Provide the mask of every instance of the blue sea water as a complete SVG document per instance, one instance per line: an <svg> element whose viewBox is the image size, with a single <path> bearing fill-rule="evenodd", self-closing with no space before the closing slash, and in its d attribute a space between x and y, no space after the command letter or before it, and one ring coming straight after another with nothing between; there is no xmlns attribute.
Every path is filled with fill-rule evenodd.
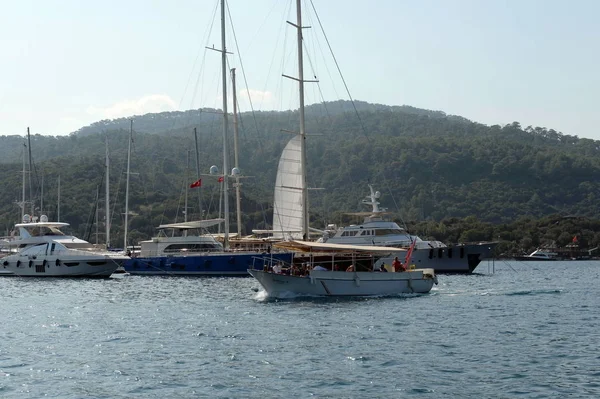
<svg viewBox="0 0 600 399"><path fill-rule="evenodd" d="M458 398L566 398L600 397L600 327L599 292L600 262L500 262L480 264L476 275L462 276L440 275L438 284L429 295L360 299L304 299L277 301L265 299L252 278L217 278L147 277L122 275L104 280L0 278L2 301L0 316L0 398Z"/></svg>

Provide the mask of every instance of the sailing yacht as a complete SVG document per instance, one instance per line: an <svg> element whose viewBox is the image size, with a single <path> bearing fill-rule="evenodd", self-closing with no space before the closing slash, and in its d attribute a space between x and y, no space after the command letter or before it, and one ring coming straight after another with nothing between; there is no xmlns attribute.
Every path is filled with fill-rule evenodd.
<svg viewBox="0 0 600 399"><path fill-rule="evenodd" d="M92 244L74 236L63 233L60 229L70 225L68 223L56 222L49 222L46 215L42 215L38 221L26 213L21 223L14 225L20 231L18 236L7 240L4 244L7 255L0 259L0 276L43 277L74 277L107 278L129 257L115 253L96 250Z"/></svg>
<svg viewBox="0 0 600 399"><path fill-rule="evenodd" d="M221 53L223 101L223 175L218 176L223 188L224 219L192 221L158 226L159 234L151 239L140 243L140 255L127 261L124 266L125 270L131 274L148 275L193 276L248 276L248 269L262 269L275 262L291 263L292 253L280 253L245 251L231 251L229 241L229 179L238 175L237 161L232 173L228 176L229 166L228 155L227 68L225 30L225 1L221 0L221 50L212 49ZM209 234L205 233L205 228L224 222L223 244L219 243ZM211 168L211 172L217 172L216 166ZM238 216L240 211L238 199ZM192 233L199 230L200 234Z"/></svg>
<svg viewBox="0 0 600 399"><path fill-rule="evenodd" d="M287 233L294 234L296 229L301 229L302 241L281 242L277 247L294 249L303 252L307 256L298 256L285 273L279 265L270 269L248 271L261 285L269 297L306 296L371 296L392 295L408 293L428 294L437 280L433 269L416 269L399 272L394 271L373 272L374 262L383 256L389 255L393 250L385 248L309 242L308 193L306 177L306 156L304 106L304 86L301 0L296 0L297 20L295 24L289 23L297 28L298 78L291 78L299 82L299 132L287 145L280 161L275 194L275 211L280 213L274 217L274 226ZM343 260L350 263L344 272L336 262L336 258L343 253ZM406 256L406 263L410 262L411 247ZM360 257L362 264L356 262Z"/></svg>

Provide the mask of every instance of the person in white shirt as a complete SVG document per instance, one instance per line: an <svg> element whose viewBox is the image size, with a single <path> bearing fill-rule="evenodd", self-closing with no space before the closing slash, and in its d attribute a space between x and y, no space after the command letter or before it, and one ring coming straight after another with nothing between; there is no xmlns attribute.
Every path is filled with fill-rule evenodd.
<svg viewBox="0 0 600 399"><path fill-rule="evenodd" d="M328 271L326 270L329 270L324 267L319 265L317 265L312 269L315 270Z"/></svg>
<svg viewBox="0 0 600 399"><path fill-rule="evenodd" d="M282 265L280 264L275 264L277 265L273 266L273 272L276 274L281 274L282 272Z"/></svg>

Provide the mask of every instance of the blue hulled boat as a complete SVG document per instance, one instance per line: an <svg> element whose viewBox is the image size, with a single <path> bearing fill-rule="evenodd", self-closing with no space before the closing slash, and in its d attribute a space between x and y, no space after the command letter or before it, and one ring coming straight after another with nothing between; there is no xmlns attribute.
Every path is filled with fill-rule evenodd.
<svg viewBox="0 0 600 399"><path fill-rule="evenodd" d="M292 253L271 253L267 250L263 252L243 251L225 251L223 245L210 234L188 234L194 230L203 229L222 222L222 219L205 220L162 225L158 227L158 235L150 240L140 242L140 254L132 253L131 258L124 263L124 271L137 275L171 275L194 276L249 276L247 269L257 269L261 270L265 267L279 262L290 264L292 260Z"/></svg>

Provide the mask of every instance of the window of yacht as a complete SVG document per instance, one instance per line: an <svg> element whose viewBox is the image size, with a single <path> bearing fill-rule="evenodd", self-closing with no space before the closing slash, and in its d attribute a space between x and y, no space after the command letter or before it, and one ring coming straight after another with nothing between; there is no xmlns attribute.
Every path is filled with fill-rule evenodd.
<svg viewBox="0 0 600 399"><path fill-rule="evenodd" d="M351 231L344 231L341 236L344 237L349 236L353 236L357 235L358 231L353 231L349 230Z"/></svg>
<svg viewBox="0 0 600 399"><path fill-rule="evenodd" d="M37 226L33 227L27 227L26 229L32 237L41 236L55 235L60 236L64 236L64 233L57 228L56 227L44 226Z"/></svg>
<svg viewBox="0 0 600 399"><path fill-rule="evenodd" d="M166 247L164 250L165 253L190 252L204 252L221 251L222 247L218 245L210 243L186 243L184 244L172 244Z"/></svg>
<svg viewBox="0 0 600 399"><path fill-rule="evenodd" d="M378 236L392 235L401 234L401 230L395 229L379 229L375 230L375 235Z"/></svg>
<svg viewBox="0 0 600 399"><path fill-rule="evenodd" d="M76 242L60 242L62 245L69 249L78 249L91 250L93 249L93 245L87 242L80 242L82 243Z"/></svg>

